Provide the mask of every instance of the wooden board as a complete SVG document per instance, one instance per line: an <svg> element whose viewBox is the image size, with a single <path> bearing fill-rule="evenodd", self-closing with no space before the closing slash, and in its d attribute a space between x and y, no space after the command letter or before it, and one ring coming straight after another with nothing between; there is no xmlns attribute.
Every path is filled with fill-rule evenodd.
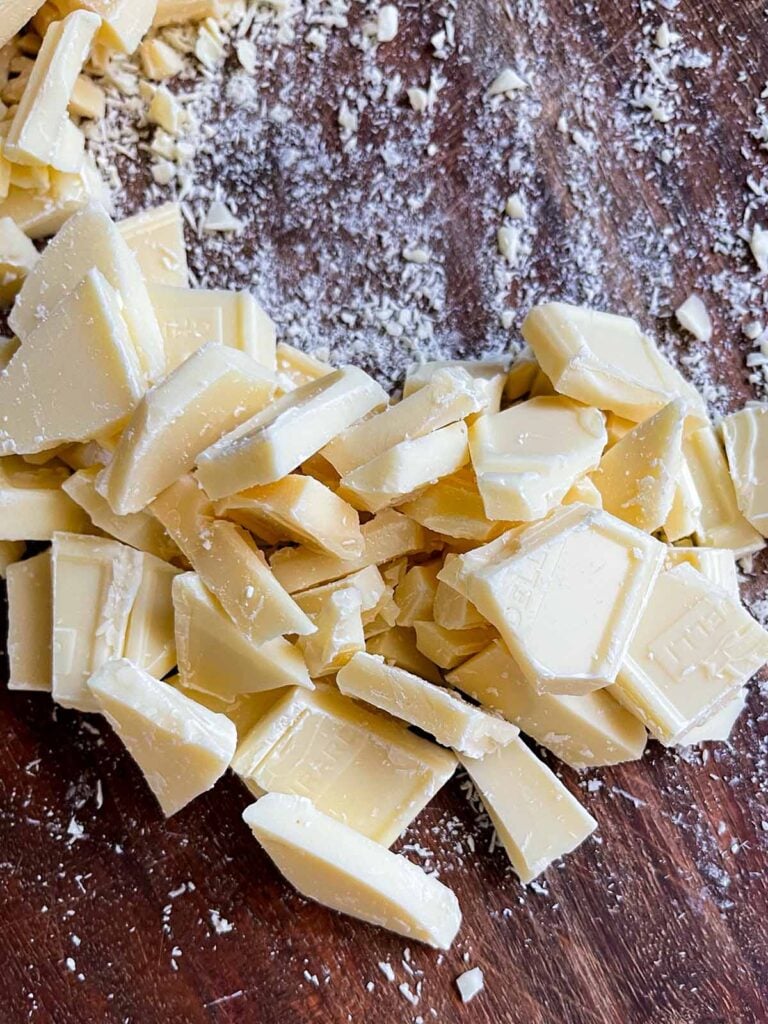
<svg viewBox="0 0 768 1024"><path fill-rule="evenodd" d="M458 779L453 781L405 836L406 849L457 891L466 919L453 950L441 955L327 912L291 894L239 820L248 795L232 777L167 823L162 818L135 768L102 721L54 709L46 697L0 693L0 1017L3 1023L267 1024L445 1022L524 1024L754 1024L768 1019L768 825L765 716L756 686L730 744L676 755L653 744L641 763L564 778L600 821L599 836L526 890L517 883ZM712 386L728 385L723 407L751 397L744 367L745 342L727 311L735 282L753 280L744 244L712 246L721 221L739 225L747 176L765 172L764 154L748 133L768 69L764 5L709 0L667 13L629 1L474 0L461 6L455 21L462 51L445 62L447 83L432 133L438 150L415 157L413 174L439 184L428 199L445 278L445 305L434 313L438 340L452 353L496 350L505 340L490 299L497 214L517 173L531 198L536 232L523 267L501 281L517 318L538 295L567 296L630 312L709 366ZM230 173L225 142L217 171L227 194L253 198L261 229L234 243L246 258L272 246L279 254L283 273L272 296L262 280L260 295L280 320L279 299L300 287L312 258L302 246L323 247L341 229L320 211L297 210L284 167L259 161L252 182ZM636 56L645 25L655 28L664 16L714 63L674 69L679 107L671 128L641 122L629 101L648 68ZM484 164L476 145L483 92L505 63L530 69L538 113L529 139L513 102L502 116L510 143ZM429 38L441 22L437 5L402 5L401 31L390 58L408 83L426 81L431 65ZM697 347L671 329L670 311L694 286L703 292L717 322L714 343ZM320 86L327 105L295 112L300 124L319 117L336 151L335 109L357 52L341 43ZM355 181L378 157L364 148L376 129L363 115L358 155L332 165L347 204ZM365 264L352 256L370 246L367 230L341 238L340 290L365 277ZM205 281L248 280L248 266L215 260L204 245L192 262ZM487 988L466 1008L458 999L453 979L475 964L484 969ZM129 173L135 209L144 206L145 168ZM750 593L765 596L768 561L758 560ZM658 155L676 134L677 153L665 164ZM328 321L322 340L338 341L339 323ZM508 160L522 151L531 163L510 171ZM396 980L389 982L378 963L390 963ZM568 119L569 135L557 130L561 114ZM413 1005L398 987L420 994ZM356 201L366 204L365 178Z"/></svg>

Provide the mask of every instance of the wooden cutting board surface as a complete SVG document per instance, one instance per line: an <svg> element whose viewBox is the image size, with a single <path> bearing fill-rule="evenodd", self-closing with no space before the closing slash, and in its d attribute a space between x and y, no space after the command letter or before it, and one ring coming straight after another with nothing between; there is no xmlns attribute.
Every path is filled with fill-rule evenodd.
<svg viewBox="0 0 768 1024"><path fill-rule="evenodd" d="M400 845L457 891L465 924L451 952L442 955L310 905L288 889L239 820L248 794L231 776L170 821L164 822L138 771L103 721L54 709L45 696L0 695L0 1022L199 1024L336 1024L463 1021L479 1024L754 1024L768 1020L768 824L765 716L757 682L730 744L674 753L652 744L640 763L563 778L600 821L598 836L530 887L520 887L458 778L420 816ZM431 131L436 147L415 156L413 174L429 184L433 247L444 273L443 304L432 311L437 345L451 354L498 351L506 342L491 296L501 290L516 320L538 296L565 296L632 313L674 345L725 410L753 396L743 363L750 345L739 332L734 306L762 301L748 251L732 234L742 215L749 176L758 194L765 164L754 107L768 75L768 27L762 3L539 0L472 0L455 14L460 52L450 55ZM310 261L339 235L349 255L371 241L318 210L298 210L289 165L256 162L251 179L230 173L225 142L216 173L230 194L253 198L262 219L237 242L245 263L224 262L204 246L194 252L193 267L205 282L250 281L248 258L273 247L284 271L274 294L256 279L258 294L280 321L280 303L300 295ZM401 30L388 59L407 84L427 81L434 64L429 38L443 23L439 4L401 4ZM532 225L518 269L502 273L493 250L500 209L516 178L523 184ZM373 123L363 111L357 153L330 166L329 203L339 194L366 207L367 170L380 160ZM529 75L529 92L481 130L499 133L498 145L483 151L477 140L485 90L496 71L508 64ZM328 103L294 111L300 123L317 118L338 151L335 113L357 51L341 42L317 86ZM704 296L716 322L714 340L701 346L673 331L670 311L695 288ZM670 67L648 41L664 18L684 36L686 58ZM464 1008L453 979L476 964L485 970L486 989ZM392 341L390 362L360 347L359 360L396 379L406 342ZM366 277L365 261L321 269L343 287ZM343 350L338 320L323 324L323 308L311 311L326 343ZM744 593L765 599L768 562L761 558ZM134 167L128 207L142 208L147 170Z"/></svg>

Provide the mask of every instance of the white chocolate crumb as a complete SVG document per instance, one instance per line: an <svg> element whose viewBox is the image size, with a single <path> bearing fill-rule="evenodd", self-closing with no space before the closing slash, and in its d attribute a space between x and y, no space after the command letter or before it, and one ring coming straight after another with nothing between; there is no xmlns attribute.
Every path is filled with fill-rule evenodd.
<svg viewBox="0 0 768 1024"><path fill-rule="evenodd" d="M388 4L381 7L378 13L377 20L376 36L379 43L384 43L393 41L398 33L399 23L399 15L398 8L394 5Z"/></svg>
<svg viewBox="0 0 768 1024"><path fill-rule="evenodd" d="M712 338L713 328L711 318L703 301L697 294L692 294L675 310L675 316L679 324L701 341L708 342Z"/></svg>
<svg viewBox="0 0 768 1024"><path fill-rule="evenodd" d="M528 87L526 82L520 77L514 69L507 67L500 72L489 87L488 94L491 97L510 93L526 89Z"/></svg>
<svg viewBox="0 0 768 1024"><path fill-rule="evenodd" d="M484 987L484 976L481 968L475 967L463 973L456 978L456 984L460 994L463 1003L469 1003Z"/></svg>

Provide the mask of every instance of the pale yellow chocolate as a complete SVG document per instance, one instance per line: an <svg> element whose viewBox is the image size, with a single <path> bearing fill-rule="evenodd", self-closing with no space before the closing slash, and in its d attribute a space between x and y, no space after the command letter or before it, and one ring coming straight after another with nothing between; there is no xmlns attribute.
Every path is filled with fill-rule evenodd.
<svg viewBox="0 0 768 1024"><path fill-rule="evenodd" d="M159 679L167 675L176 664L176 651L174 633L174 610L172 598L172 589L174 580L181 570L145 551L142 555L142 571L141 580L130 613L122 654L139 668Z"/></svg>
<svg viewBox="0 0 768 1024"><path fill-rule="evenodd" d="M466 467L451 475L444 477L409 501L402 503L401 511L427 529L453 538L481 543L493 539L510 527L511 523L492 521L487 516L474 472L470 467Z"/></svg>
<svg viewBox="0 0 768 1024"><path fill-rule="evenodd" d="M441 567L441 560L433 560L428 563L414 566L406 572L400 582L395 586L394 599L398 607L397 624L403 626L413 626L416 621L431 619L433 615L433 607L438 585L437 575Z"/></svg>
<svg viewBox="0 0 768 1024"><path fill-rule="evenodd" d="M39 254L31 241L10 217L2 217L0 221L0 307L10 306L26 277L33 269L39 258Z"/></svg>
<svg viewBox="0 0 768 1024"><path fill-rule="evenodd" d="M723 419L721 428L739 509L751 524L763 537L768 537L768 404L752 405Z"/></svg>
<svg viewBox="0 0 768 1024"><path fill-rule="evenodd" d="M471 627L456 629L448 629L431 620L414 622L417 648L443 671L453 669L488 645L497 635L496 630L486 623Z"/></svg>
<svg viewBox="0 0 768 1024"><path fill-rule="evenodd" d="M50 550L7 567L8 630L9 690L52 691L52 629L53 625L51 559Z"/></svg>
<svg viewBox="0 0 768 1024"><path fill-rule="evenodd" d="M51 540L56 531L82 533L91 532L90 519L61 488L69 475L67 468L60 464L32 466L17 456L0 457L0 541Z"/></svg>
<svg viewBox="0 0 768 1024"><path fill-rule="evenodd" d="M299 638L298 645L305 659L310 676L315 679L334 674L348 662L354 654L365 650L365 637L361 611L361 597L359 591L353 586L336 590L328 596L319 612L311 618L318 630L311 635Z"/></svg>
<svg viewBox="0 0 768 1024"><path fill-rule="evenodd" d="M137 259L145 280L153 285L186 288L188 281L188 272L184 233L184 224L180 204L170 202L141 212L119 222L116 226ZM160 40L152 40L156 44L161 44Z"/></svg>
<svg viewBox="0 0 768 1024"><path fill-rule="evenodd" d="M369 654L381 656L387 664L396 666L433 683L441 684L443 680L440 671L435 664L419 651L416 642L415 630L407 627L394 626L366 639L366 649Z"/></svg>

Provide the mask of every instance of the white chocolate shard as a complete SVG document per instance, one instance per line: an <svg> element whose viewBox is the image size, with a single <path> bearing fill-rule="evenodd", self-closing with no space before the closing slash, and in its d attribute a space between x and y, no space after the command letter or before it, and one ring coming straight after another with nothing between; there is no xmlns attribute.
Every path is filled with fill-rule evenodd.
<svg viewBox="0 0 768 1024"><path fill-rule="evenodd" d="M713 327L711 317L701 297L692 293L675 311L675 317L680 325L697 339L702 342L708 342L712 339Z"/></svg>
<svg viewBox="0 0 768 1024"><path fill-rule="evenodd" d="M306 384L332 373L334 368L329 364L284 342L279 342L276 347L276 373L280 390L284 392L291 391Z"/></svg>
<svg viewBox="0 0 768 1024"><path fill-rule="evenodd" d="M475 474L471 467L464 467L457 472L441 479L411 500L400 505L401 511L427 529L456 539L482 543L494 539L510 527L512 523L493 521L487 517Z"/></svg>
<svg viewBox="0 0 768 1024"><path fill-rule="evenodd" d="M429 659L440 668L447 671L455 668L473 655L484 649L498 634L487 622L477 626L458 629L448 629L439 625L435 622L426 620L414 622L417 648Z"/></svg>
<svg viewBox="0 0 768 1024"><path fill-rule="evenodd" d="M768 404L752 405L723 419L721 428L739 509L746 518L764 537L768 537Z"/></svg>
<svg viewBox="0 0 768 1024"><path fill-rule="evenodd" d="M678 738L676 745L681 746L695 745L705 742L727 742L736 723L747 705L748 689L745 687L720 710L700 724Z"/></svg>
<svg viewBox="0 0 768 1024"><path fill-rule="evenodd" d="M142 555L142 576L130 612L122 654L139 668L158 679L167 675L176 664L176 652L174 630L174 608L172 598L172 589L174 580L181 570L144 551Z"/></svg>
<svg viewBox="0 0 768 1024"><path fill-rule="evenodd" d="M11 304L27 276L33 269L40 257L33 243L10 217L2 217L0 221L0 306L5 307Z"/></svg>
<svg viewBox="0 0 768 1024"><path fill-rule="evenodd" d="M355 587L339 588L329 595L319 612L312 619L318 630L310 636L299 638L298 645L305 659L311 678L315 679L334 674L348 662L354 654L365 650L365 637L361 611L361 595Z"/></svg>
<svg viewBox="0 0 768 1024"><path fill-rule="evenodd" d="M438 579L433 608L434 621L445 629L460 630L483 626L487 622L470 601L456 590L442 580ZM445 556L444 565L448 566L459 556L453 552Z"/></svg>
<svg viewBox="0 0 768 1024"><path fill-rule="evenodd" d="M118 230L136 257L145 280L153 285L186 288L188 281L188 272L183 219L179 203L169 202L134 215L117 223ZM157 45L161 44L161 40L153 40Z"/></svg>
<svg viewBox="0 0 768 1024"><path fill-rule="evenodd" d="M509 403L514 403L528 396L539 368L538 363L529 346L526 345L519 354L515 357L510 365L504 389L504 396Z"/></svg>
<svg viewBox="0 0 768 1024"><path fill-rule="evenodd" d="M341 693L364 701L433 735L439 743L471 756L479 757L511 741L518 733L518 729L501 718L480 710L447 688L438 686L399 668L387 665L383 658L362 652L354 656L338 673L336 681Z"/></svg>
<svg viewBox="0 0 768 1024"><path fill-rule="evenodd" d="M17 456L0 457L0 541L50 541L57 530L78 533L90 532L91 523L88 517L61 488L69 475L64 465L31 466Z"/></svg>
<svg viewBox="0 0 768 1024"><path fill-rule="evenodd" d="M665 561L667 569L683 563L689 564L718 587L728 592L737 602L741 601L739 582L734 552L729 549L723 549L700 547L673 546L667 548Z"/></svg>
<svg viewBox="0 0 768 1024"><path fill-rule="evenodd" d="M555 860L571 852L593 832L598 824L544 763L539 760L519 738L478 760L460 755L460 760L477 789L508 855L513 868L523 883L531 882Z"/></svg>
<svg viewBox="0 0 768 1024"><path fill-rule="evenodd" d="M405 574L403 578L395 587L394 598L398 608L397 624L403 626L413 626L417 620L430 620L433 616L434 602L438 586L437 574L442 566L441 560L433 560L425 564L412 566Z"/></svg>
<svg viewBox="0 0 768 1024"><path fill-rule="evenodd" d="M673 543L693 536L700 531L701 523L702 502L697 491L688 460L684 448L681 459L671 507L663 528L664 536L668 542Z"/></svg>
<svg viewBox="0 0 768 1024"><path fill-rule="evenodd" d="M442 684L443 680L441 673L435 664L419 651L416 642L415 629L395 626L377 633L366 641L366 649L369 654L381 656L388 665L393 665L438 685Z"/></svg>
<svg viewBox="0 0 768 1024"><path fill-rule="evenodd" d="M156 7L156 0L56 0L57 5L64 10L83 9L95 13L101 20L101 26L96 41L112 50L116 50L126 54L132 54L151 26Z"/></svg>
<svg viewBox="0 0 768 1024"><path fill-rule="evenodd" d="M470 428L469 440L473 466L487 517L492 520L529 521L542 518L558 504L580 476L597 467L607 440L603 416L599 410L586 407L561 397L541 398L531 399L494 415L480 417Z"/></svg>
<svg viewBox="0 0 768 1024"><path fill-rule="evenodd" d="M88 687L98 710L102 712L140 768L166 817L171 817L197 796L213 787L229 766L235 751L237 736L235 725L223 715L210 711L167 684L154 678L126 659L116 659L105 663L88 681Z"/></svg>
<svg viewBox="0 0 768 1024"><path fill-rule="evenodd" d="M90 154L86 153L80 168L75 174L50 170L50 188L43 192L31 191L11 186L6 197L0 200L0 217L10 217L32 239L44 238L56 233L74 213L92 202L98 202L106 208L110 206L110 197L105 184Z"/></svg>
<svg viewBox="0 0 768 1024"><path fill-rule="evenodd" d="M24 26L37 12L43 6L44 0L8 0L3 6L2 17L2 26L0 26L0 47L4 47Z"/></svg>
<svg viewBox="0 0 768 1024"><path fill-rule="evenodd" d="M389 591L381 573L376 566L368 566L332 582L308 589L296 594L294 598L299 606L311 617L319 614L329 597L340 590L352 587L360 594L361 610L364 624L369 622L379 611Z"/></svg>
<svg viewBox="0 0 768 1024"><path fill-rule="evenodd" d="M166 682L192 700L217 713L225 715L235 726L239 742L243 739L248 733L271 709L287 692L287 688L277 688L272 690L241 694L229 700L188 687L184 686L178 674L168 678Z"/></svg>
<svg viewBox="0 0 768 1024"><path fill-rule="evenodd" d="M590 476L585 476L575 482L563 498L562 503L563 505L579 503L587 505L597 509L603 509L603 503L602 496Z"/></svg>
<svg viewBox="0 0 768 1024"><path fill-rule="evenodd" d="M243 818L280 871L301 894L331 908L440 949L449 948L460 926L461 914L455 895L444 885L405 858L390 852L316 810L310 801L300 797L270 794L245 810Z"/></svg>
<svg viewBox="0 0 768 1024"><path fill-rule="evenodd" d="M445 369L460 370L468 374L474 380L474 392L481 402L481 412L495 413L499 411L504 390L508 365L508 359L494 360L435 360L413 365L407 371L403 387L403 398L405 399L430 382L438 371Z"/></svg>
<svg viewBox="0 0 768 1024"><path fill-rule="evenodd" d="M9 690L52 691L52 587L50 550L11 565L7 568L8 630Z"/></svg>

